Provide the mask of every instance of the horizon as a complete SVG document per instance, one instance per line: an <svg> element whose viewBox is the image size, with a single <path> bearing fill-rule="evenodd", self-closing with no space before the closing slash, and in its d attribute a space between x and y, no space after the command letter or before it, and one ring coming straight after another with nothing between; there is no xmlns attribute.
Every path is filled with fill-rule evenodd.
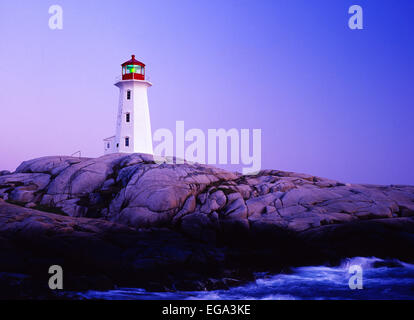
<svg viewBox="0 0 414 320"><path fill-rule="evenodd" d="M121 72L121 64L133 54L144 63L153 86L148 92L152 131L162 128L174 129L177 121L185 121L186 128L213 129L262 129L261 168L304 173L350 183L414 185L414 155L412 126L414 93L410 86L414 69L414 45L412 39L414 3L357 1L364 9L364 30L348 29L348 8L354 2L321 0L310 3L303 0L287 1L226 1L194 2L181 0L179 6L165 1L124 1L116 3L58 1L64 13L63 30L50 30L48 26L50 1L24 1L0 3L0 21L2 48L0 52L1 89L0 96L1 113L0 170L14 170L21 162L42 156L71 155L80 149L85 157L103 156L103 139L114 133L119 91L113 84ZM237 172L239 167L216 165Z"/></svg>

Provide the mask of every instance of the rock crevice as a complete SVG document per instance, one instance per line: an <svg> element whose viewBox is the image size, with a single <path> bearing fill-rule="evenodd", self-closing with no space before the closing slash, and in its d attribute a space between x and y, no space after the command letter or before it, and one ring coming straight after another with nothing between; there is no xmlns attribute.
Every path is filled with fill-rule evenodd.
<svg viewBox="0 0 414 320"><path fill-rule="evenodd" d="M71 270L71 276L83 278L85 274L98 276L94 288L111 279L110 284L151 287L157 282L156 289L180 287L176 280L180 279L188 284L181 287L192 290L210 288L207 283L223 283L208 277L251 279L252 271L275 271L287 266L316 263L337 262L343 257L362 256L392 257L408 261L414 261L414 187L397 185L384 186L349 184L310 175L272 170L264 170L255 175L246 176L205 165L187 163L179 164L157 164L152 156L143 154L112 154L98 158L46 157L23 162L15 172L0 171L0 272L44 273L46 265L62 263ZM129 271L135 275L131 278L122 276ZM204 285L198 286L203 278Z"/></svg>
<svg viewBox="0 0 414 320"><path fill-rule="evenodd" d="M414 186L392 186L352 185L311 175L273 170L263 170L256 175L244 176L205 165L185 163L181 164L156 164L151 155L137 154L112 154L95 159L66 157L46 157L23 162L14 173L3 172L0 178L0 199L29 207L44 208L49 211L61 212L69 216L98 218L124 224L134 228L165 227L177 229L199 240L213 241L219 232L224 233L235 228L240 232L249 234L252 228L266 228L276 227L300 232L331 224L347 223L351 221L414 216ZM208 231L199 233L194 231L200 229Z"/></svg>

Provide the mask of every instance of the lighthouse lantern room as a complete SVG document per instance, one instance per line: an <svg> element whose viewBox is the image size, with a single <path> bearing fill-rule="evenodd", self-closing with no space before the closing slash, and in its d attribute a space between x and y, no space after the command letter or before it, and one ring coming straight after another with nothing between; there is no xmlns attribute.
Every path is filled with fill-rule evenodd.
<svg viewBox="0 0 414 320"><path fill-rule="evenodd" d="M133 79L140 80L145 80L145 64L135 59L135 55L132 55L132 59L122 64L122 80L129 80Z"/></svg>
<svg viewBox="0 0 414 320"><path fill-rule="evenodd" d="M105 154L114 153L144 153L153 154L152 139L147 90L152 84L145 79L145 64L135 59L135 55L132 55L132 59L127 61L122 64L122 79L114 84L120 89L117 121L116 122L116 132L114 136L104 139L104 150Z"/></svg>

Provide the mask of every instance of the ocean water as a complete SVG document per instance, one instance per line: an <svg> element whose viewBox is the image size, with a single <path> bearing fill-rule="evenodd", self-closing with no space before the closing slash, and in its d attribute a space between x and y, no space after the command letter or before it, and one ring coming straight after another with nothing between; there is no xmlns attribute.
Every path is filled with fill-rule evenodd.
<svg viewBox="0 0 414 320"><path fill-rule="evenodd" d="M137 299L146 300L167 300L172 299L176 300L197 299L230 300L249 299L268 300L332 299L414 299L414 265L401 262L397 260L387 261L376 258L365 258L358 257L344 260L341 265L336 267L320 266L312 266L295 268L288 274L279 274L275 275L265 274L257 274L256 281L226 290L202 291L156 292L150 292L137 288L123 288L104 292L92 291L77 294L79 298L91 299L126 300L133 300ZM359 265L362 269L362 289L351 290L349 286L349 280L356 273L349 273L350 266Z"/></svg>

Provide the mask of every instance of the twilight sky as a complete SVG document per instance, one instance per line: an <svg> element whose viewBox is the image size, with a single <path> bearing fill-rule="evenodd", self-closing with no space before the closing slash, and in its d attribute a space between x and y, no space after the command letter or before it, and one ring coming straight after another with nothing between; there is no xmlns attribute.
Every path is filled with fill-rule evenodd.
<svg viewBox="0 0 414 320"><path fill-rule="evenodd" d="M47 155L69 155L81 149L83 156L99 157L103 152L102 139L114 134L119 90L113 85L115 78L120 75L120 64L134 54L147 65L147 73L154 85L149 92L152 129L169 128L174 131L176 120L184 120L186 129L233 128L262 128L262 167L308 173L354 183L414 184L414 91L413 86L414 64L414 1L324 0L154 0L88 1L0 0L0 169L14 170L21 161ZM355 3L364 8L364 30L349 30L348 25L348 8ZM53 3L63 6L64 30L50 30L48 9Z"/></svg>

